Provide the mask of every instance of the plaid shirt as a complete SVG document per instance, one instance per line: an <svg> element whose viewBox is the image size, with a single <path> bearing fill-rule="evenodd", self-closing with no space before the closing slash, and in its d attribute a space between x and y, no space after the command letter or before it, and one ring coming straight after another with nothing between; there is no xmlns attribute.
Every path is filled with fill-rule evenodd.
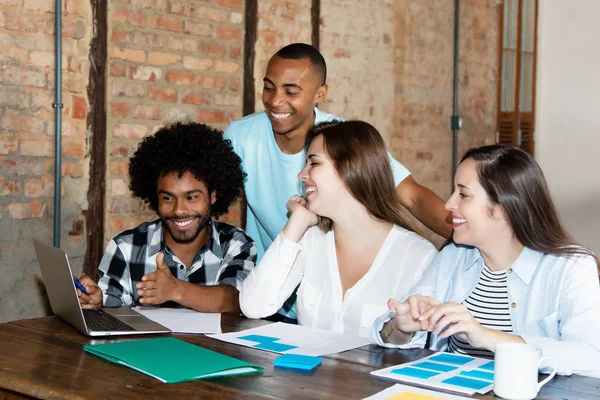
<svg viewBox="0 0 600 400"><path fill-rule="evenodd" d="M242 282L256 262L256 247L253 241L243 230L222 222L211 221L211 237L206 245L201 248L194 258L191 266L188 271L184 264L169 248L164 241L162 221L159 219L153 222L146 222L133 229L125 231L113 238L108 244L98 268L100 278L98 284L103 292L103 304L108 307L129 306L140 303L135 286L143 276L157 270L156 257L161 250L165 255L164 261L174 276L185 281L202 285L230 285L239 290Z"/></svg>

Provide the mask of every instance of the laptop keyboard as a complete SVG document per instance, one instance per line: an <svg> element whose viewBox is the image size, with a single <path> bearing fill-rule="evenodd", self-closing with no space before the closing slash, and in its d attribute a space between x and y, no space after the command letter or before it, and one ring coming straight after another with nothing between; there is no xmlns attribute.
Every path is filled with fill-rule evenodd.
<svg viewBox="0 0 600 400"><path fill-rule="evenodd" d="M101 310L82 309L84 317L88 330L93 331L107 332L114 331L135 331L135 329L121 321L111 315L106 313Z"/></svg>

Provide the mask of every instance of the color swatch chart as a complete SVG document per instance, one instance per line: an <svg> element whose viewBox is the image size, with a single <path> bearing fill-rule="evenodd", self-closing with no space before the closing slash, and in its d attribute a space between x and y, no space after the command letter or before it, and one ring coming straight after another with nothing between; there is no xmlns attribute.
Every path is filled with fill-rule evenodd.
<svg viewBox="0 0 600 400"><path fill-rule="evenodd" d="M482 394L486 393L492 389L494 376L494 361L486 359L440 352L425 358L409 363L399 365L371 372L371 374L388 379L417 384L428 387L463 393L470 395L477 393Z"/></svg>

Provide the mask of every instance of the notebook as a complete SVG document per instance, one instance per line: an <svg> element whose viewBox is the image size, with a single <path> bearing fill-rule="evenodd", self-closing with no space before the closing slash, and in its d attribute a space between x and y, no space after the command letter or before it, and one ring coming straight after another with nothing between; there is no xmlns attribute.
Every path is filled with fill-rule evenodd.
<svg viewBox="0 0 600 400"><path fill-rule="evenodd" d="M83 310L80 305L75 286L72 273L67 255L62 250L33 239L34 246L51 306L54 313L66 322L88 336L101 336L159 333L169 333L169 329L149 319L128 307L110 308L104 308L100 310Z"/></svg>
<svg viewBox="0 0 600 400"><path fill-rule="evenodd" d="M145 339L83 346L85 351L112 362L123 365L153 377L165 383L174 383L207 378L254 373L261 372L264 368L198 346L172 337Z"/></svg>

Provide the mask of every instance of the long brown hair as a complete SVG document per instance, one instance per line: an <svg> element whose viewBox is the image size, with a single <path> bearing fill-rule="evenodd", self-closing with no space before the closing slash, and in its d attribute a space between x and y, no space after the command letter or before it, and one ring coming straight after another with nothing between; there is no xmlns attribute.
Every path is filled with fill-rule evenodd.
<svg viewBox="0 0 600 400"><path fill-rule="evenodd" d="M319 135L323 136L324 148L326 153L332 161L339 175L351 195L365 207L370 215L380 220L389 222L409 230L413 230L402 214L399 201L396 196L392 171L384 142L378 131L371 125L362 121L336 121L317 125L311 128L306 137L305 145L306 151L313 139ZM332 229L333 223L329 218L320 217L319 228L326 233Z"/></svg>
<svg viewBox="0 0 600 400"><path fill-rule="evenodd" d="M559 256L578 255L587 255L593 257L600 267L600 262L598 258L592 251L577 243L561 224L556 208L551 198L545 177L539 165L532 156L517 147L497 145L490 145L471 149L463 157L461 162L467 159L473 159L477 164L479 182L484 189L491 204L500 206L505 214L517 240L525 246L538 251Z"/></svg>

